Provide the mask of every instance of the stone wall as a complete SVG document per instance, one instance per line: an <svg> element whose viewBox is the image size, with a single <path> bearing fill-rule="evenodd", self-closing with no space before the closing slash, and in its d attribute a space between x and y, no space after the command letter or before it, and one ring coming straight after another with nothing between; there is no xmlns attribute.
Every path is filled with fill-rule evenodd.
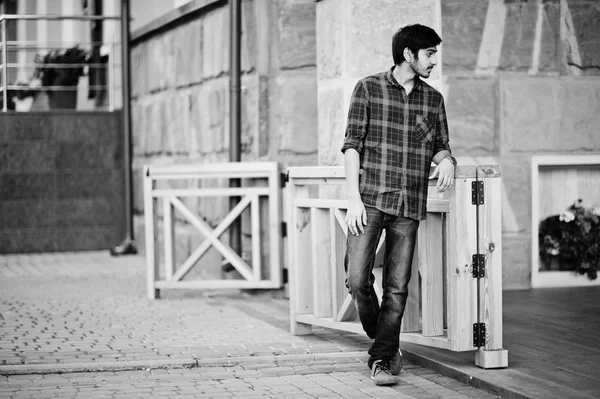
<svg viewBox="0 0 600 399"><path fill-rule="evenodd" d="M434 27L443 39L440 54L443 63L436 68L441 75L428 80L445 95L453 151L461 163L498 163L503 169L503 225L504 289L530 288L531 258L531 207L530 156L539 153L575 154L600 152L600 114L597 109L600 101L600 2L591 0L444 0L420 1L320 0L317 6L317 58L319 105L319 163L329 165L342 164L341 145L351 91L359 78L391 67L391 37L394 31L407 23L418 22Z"/></svg>
<svg viewBox="0 0 600 399"><path fill-rule="evenodd" d="M243 1L243 110L242 131L243 160L277 160L286 165L341 164L341 145L351 91L359 78L391 67L391 34L402 25L413 22L428 24L441 33L443 41L439 54L442 60L430 82L441 90L446 99L453 151L462 163L500 163L503 175L504 289L530 287L531 221L530 156L541 152L561 154L599 153L600 147L598 136L600 93L600 6L597 0L402 0L266 0ZM228 17L226 1L195 0L176 12L139 30L134 36L133 65L134 178L135 210L142 213L140 172L142 164L227 161L228 155ZM182 254L190 250L194 237L180 244ZM203 212L217 215L225 209L206 208ZM138 242L144 235L136 233Z"/></svg>
<svg viewBox="0 0 600 399"><path fill-rule="evenodd" d="M132 66L132 103L134 170L134 193L135 213L139 216L143 211L141 170L144 164L158 164L228 162L229 156L229 11L226 1L196 0L133 33ZM244 0L242 4L242 161L278 161L286 165L314 165L317 161L317 102L315 32L315 3L311 0ZM191 227L181 222L176 228L178 235L178 255L184 258L198 245L199 237ZM196 205L198 212L216 221L227 211L225 200L207 206ZM143 217L136 216L136 241L143 247ZM213 256L210 267L213 274L218 274L219 265ZM242 227L246 237L250 234L246 222Z"/></svg>
<svg viewBox="0 0 600 399"><path fill-rule="evenodd" d="M439 1L433 0L408 0L400 2L392 0L322 0L317 3L317 29L318 45L317 49L319 108L318 121L319 143L319 164L336 165L343 163L343 157L340 151L344 135L347 112L352 91L358 80L366 76L389 69L393 64L391 49L391 40L394 33L403 25L419 22L430 26L440 33L441 26ZM433 86L442 89L442 68L441 64L435 68L429 81ZM441 51L437 56L442 57Z"/></svg>
<svg viewBox="0 0 600 399"><path fill-rule="evenodd" d="M514 1L444 0L442 4L442 32L444 55L444 73L448 89L446 100L453 150L462 162L493 162L501 165L503 180L503 280L505 289L530 287L531 261L531 156L535 154L575 154L596 153L600 152L600 115L597 108L600 103L600 23L600 2L587 0L549 1Z"/></svg>

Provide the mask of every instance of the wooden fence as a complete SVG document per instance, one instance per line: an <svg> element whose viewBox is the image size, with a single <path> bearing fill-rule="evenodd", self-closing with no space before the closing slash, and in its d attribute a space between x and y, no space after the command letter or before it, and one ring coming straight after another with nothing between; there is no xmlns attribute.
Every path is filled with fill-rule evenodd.
<svg viewBox="0 0 600 399"><path fill-rule="evenodd" d="M144 171L144 192L147 276L147 296L152 299L158 298L160 289L181 288L187 289L256 288L278 288L282 287L281 208L281 174L279 165L275 162L258 162L254 163L236 163L154 166L145 166ZM242 277L237 279L221 279L184 281L183 279L211 247L215 248L222 256ZM239 197L239 201L214 228L194 209L190 209L181 199L187 197L223 197L227 204L232 196ZM175 211L182 218L201 233L205 239L182 264L175 264ZM250 208L251 256L247 261L235 251L221 237L246 208ZM237 187L225 187L207 188L198 183L196 188L174 188L168 182L203 181L207 179L239 179L243 182L250 180L256 184ZM164 259L159 259L158 232L158 200L161 199L164 249ZM268 217L261 216L260 197L267 198ZM263 273L262 259L266 257L262 249L268 245L268 273ZM160 264L164 265L164 273L160 273ZM157 182L164 183L157 188Z"/></svg>
<svg viewBox="0 0 600 399"><path fill-rule="evenodd" d="M402 324L401 341L427 345L455 351L476 350L475 363L482 368L507 367L508 353L502 347L502 296L501 221L500 215L501 187L499 167L492 166L459 166L456 171L455 183L452 189L440 195L432 185L429 191L427 220L420 224L407 305ZM344 258L347 230L344 220L347 207L344 170L340 167L293 167L288 170L289 175L287 210L290 222L288 255L291 329L294 334L309 334L313 325L359 333L363 333L354 304L345 286ZM384 240L383 236L378 246L375 265L376 291L381 299L381 269Z"/></svg>

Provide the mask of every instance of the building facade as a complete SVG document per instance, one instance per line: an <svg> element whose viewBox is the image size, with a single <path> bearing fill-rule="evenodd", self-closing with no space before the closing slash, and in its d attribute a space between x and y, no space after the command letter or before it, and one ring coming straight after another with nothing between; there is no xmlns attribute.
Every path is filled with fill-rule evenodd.
<svg viewBox="0 0 600 399"><path fill-rule="evenodd" d="M288 165L341 165L340 149L351 88L359 78L392 66L390 38L394 31L405 23L419 22L431 25L442 34L441 63L432 81L445 95L453 150L461 163L500 164L503 176L503 205L504 289L531 287L532 268L532 194L539 187L532 187L532 158L543 153L560 157L600 154L599 114L600 94L600 3L591 0L519 1L492 0L398 1L368 0L273 0L268 2L243 0L243 130L242 134L243 160L276 160ZM227 106L228 62L228 15L225 1L192 1L134 32L134 97L135 169L139 177L142 164L153 163L226 161L228 148ZM588 203L600 204L600 195L594 187L600 173L595 165L587 165L579 175L585 176L572 200L582 195ZM564 209L572 201L565 198L544 208ZM549 182L543 190L565 191ZM142 205L138 195L135 208L141 213ZM138 176L135 193L141 193ZM545 192L543 198L552 198L553 192Z"/></svg>
<svg viewBox="0 0 600 399"><path fill-rule="evenodd" d="M430 82L445 95L453 151L461 163L500 164L503 178L502 205L505 290L534 286L537 219L562 211L579 197L589 204L600 205L600 173L597 158L600 148L600 2L594 0L242 0L242 161L267 160L289 165L341 165L342 157L340 151L351 90L358 79L391 67L391 35L404 24L419 22L432 26L441 34L440 64ZM132 93L134 202L138 240L143 240L142 166L148 164L227 161L229 148L228 105L229 87L229 18L227 0L131 0L132 26ZM16 38L42 43L76 41L90 29L68 21L55 28L49 21L22 21L14 27ZM85 15L88 1L70 0L27 1L7 0L0 2L5 13ZM200 239L190 230L177 249L185 257ZM104 15L119 15L119 0L103 0ZM226 208L218 204L197 210L218 220ZM119 41L117 28L105 28L102 41ZM21 65L32 61L33 54L21 51L12 55ZM28 71L23 67L11 72L10 81L28 78ZM82 102L79 109L94 109L94 104Z"/></svg>

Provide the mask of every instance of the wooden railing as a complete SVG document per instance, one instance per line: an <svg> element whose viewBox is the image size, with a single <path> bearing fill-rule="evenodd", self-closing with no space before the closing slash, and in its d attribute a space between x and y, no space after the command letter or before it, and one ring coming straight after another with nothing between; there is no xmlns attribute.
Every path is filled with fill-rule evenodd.
<svg viewBox="0 0 600 399"><path fill-rule="evenodd" d="M150 299L158 298L160 289L181 288L187 289L258 288L278 288L282 287L281 206L281 171L277 162L263 162L249 163L236 163L157 166L145 166L144 171L144 205L146 238L147 294ZM211 247L215 248L239 274L241 278L184 281L183 279ZM223 197L227 205L231 196L239 197L239 201L214 228L194 209L190 209L181 198L190 197L204 198ZM250 222L251 242L249 259L245 259L220 238L246 208L250 208ZM175 260L175 213L199 231L205 238L186 260L178 265ZM194 188L173 188L168 182L185 181L204 181L208 179L239 179L253 182L252 186L242 183L241 187L226 187L204 188L201 183ZM162 201L162 217L164 248L164 260L159 259L158 232L158 199ZM267 198L268 215L261 215L260 197ZM267 274L263 273L262 260L267 257L262 247L269 247ZM164 273L160 273L160 264L164 265ZM157 187L158 182L162 182L161 187Z"/></svg>
<svg viewBox="0 0 600 399"><path fill-rule="evenodd" d="M502 296L501 221L500 217L501 183L498 166L459 166L456 171L455 183L449 192L439 195L432 185L429 191L427 219L420 224L407 303L402 324L401 341L427 345L457 351L477 350L474 363L483 368L507 367L508 355L502 347ZM286 206L291 225L289 229L289 276L291 328L293 334L309 334L313 325L359 333L363 333L354 304L345 285L344 259L347 230L344 219L347 207L344 170L340 167L293 167L288 169L289 183L289 195ZM384 235L378 245L375 265L376 291L381 299L381 269L384 241ZM479 263L485 263L480 275Z"/></svg>

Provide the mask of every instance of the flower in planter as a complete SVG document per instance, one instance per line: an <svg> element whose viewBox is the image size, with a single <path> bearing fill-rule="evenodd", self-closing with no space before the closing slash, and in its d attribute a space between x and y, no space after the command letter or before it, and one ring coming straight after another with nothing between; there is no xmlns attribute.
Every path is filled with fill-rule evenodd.
<svg viewBox="0 0 600 399"><path fill-rule="evenodd" d="M570 270L577 271L581 274L587 274L588 278L595 279L600 268L600 207L584 207L582 200L578 199L565 211L558 215L549 216L540 223L539 230L539 256L548 268L554 259L558 262L560 270Z"/></svg>
<svg viewBox="0 0 600 399"><path fill-rule="evenodd" d="M559 220L567 223L572 221L575 219L575 215L571 212L567 211L563 212L562 212L559 217Z"/></svg>

